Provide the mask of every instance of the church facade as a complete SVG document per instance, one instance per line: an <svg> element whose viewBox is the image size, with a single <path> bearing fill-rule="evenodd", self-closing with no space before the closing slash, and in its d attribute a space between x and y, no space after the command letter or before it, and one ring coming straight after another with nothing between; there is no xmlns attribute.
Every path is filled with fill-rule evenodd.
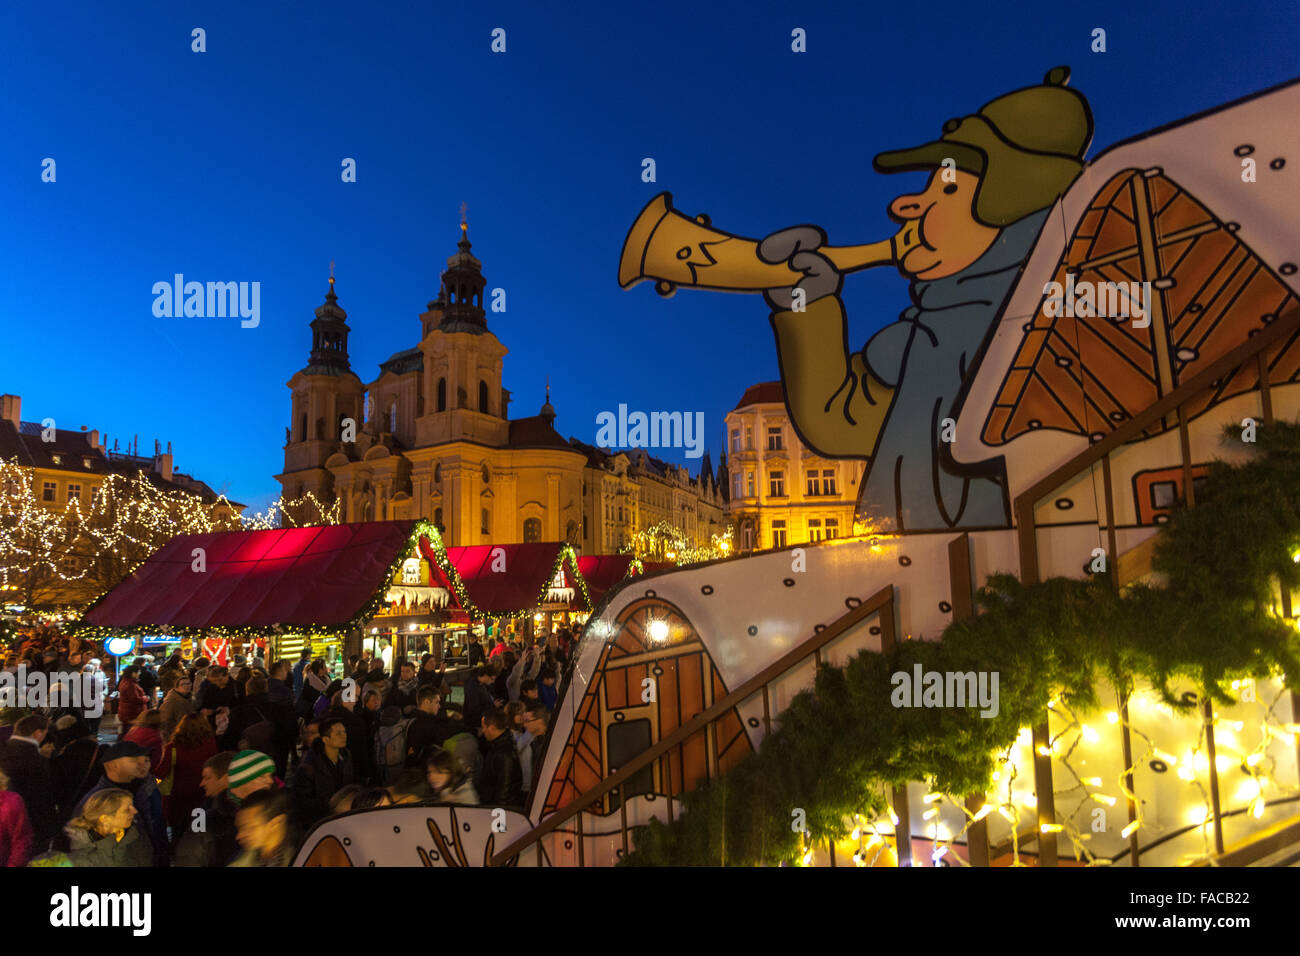
<svg viewBox="0 0 1300 956"><path fill-rule="evenodd" d="M290 379L291 411L282 473L275 476L286 500L311 493L324 502L340 501L342 522L425 517L440 527L448 546L566 540L587 553L613 553L636 529L641 508L626 507L618 534L605 516L614 493L606 488L611 470L607 461L594 462L591 447L562 437L554 428L556 413L548 398L536 415L510 419L511 392L503 387L503 362L507 349L488 328L483 300L486 283L463 224L457 253L448 259L438 295L421 316L421 342L381 363L379 376L367 385L353 372L348 361L346 312L338 305L332 276L325 303L315 310L312 348L307 365ZM683 475L675 481L701 500L675 503L678 517L707 515L700 530L714 531L726 508L716 476L707 465L698 480ZM618 475L623 492L639 503L643 490L634 475Z"/></svg>

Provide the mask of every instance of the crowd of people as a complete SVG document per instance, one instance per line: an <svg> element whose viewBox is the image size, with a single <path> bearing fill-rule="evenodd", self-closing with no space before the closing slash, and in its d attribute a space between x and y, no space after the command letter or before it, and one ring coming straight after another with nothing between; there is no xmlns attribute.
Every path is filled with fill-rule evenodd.
<svg viewBox="0 0 1300 956"><path fill-rule="evenodd" d="M536 789L558 686L570 664L577 636L563 628L527 647L498 638L488 648L472 640L462 704L453 703L445 665L429 653L414 661L397 657L389 674L384 660L368 653L349 657L342 678L332 679L325 661L304 650L296 662L235 656L228 667L174 653L161 662L146 654L121 669L114 688L89 649L54 634L29 641L5 660L5 668L92 674L91 684L116 703L117 738L101 733L94 701L78 710L50 707L10 711L0 726L0 866L287 866L305 832L328 815L395 804L446 803L524 809Z"/></svg>

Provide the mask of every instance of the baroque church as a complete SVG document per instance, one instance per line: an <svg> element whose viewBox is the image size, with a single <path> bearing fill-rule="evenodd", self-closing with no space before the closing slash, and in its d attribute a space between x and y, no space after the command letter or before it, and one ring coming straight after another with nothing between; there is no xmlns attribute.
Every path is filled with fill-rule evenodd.
<svg viewBox="0 0 1300 956"><path fill-rule="evenodd" d="M656 489L629 489L626 521L620 508L614 530L595 489L603 483L594 472L610 471L607 457L578 442L565 440L552 426L557 415L548 398L536 415L510 419L511 392L502 386L504 346L488 328L483 300L486 282L462 221L457 253L448 259L437 298L426 306L419 345L396 353L380 365L380 377L365 385L349 365L347 315L337 302L332 275L325 303L315 310L309 363L289 380L291 417L286 433L284 469L276 478L287 501L311 493L324 502L340 501L342 522L426 517L439 526L448 546L566 540L588 553L606 553L627 540L641 523L635 503ZM721 530L725 515L725 464L721 483L706 459L698 479L668 465L664 470L682 503L678 517L711 532Z"/></svg>

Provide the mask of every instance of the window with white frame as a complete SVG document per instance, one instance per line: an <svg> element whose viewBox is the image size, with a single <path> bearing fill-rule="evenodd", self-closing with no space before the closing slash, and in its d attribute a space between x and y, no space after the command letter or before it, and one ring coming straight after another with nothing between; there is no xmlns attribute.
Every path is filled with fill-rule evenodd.
<svg viewBox="0 0 1300 956"><path fill-rule="evenodd" d="M786 523L784 519L777 519L772 521L772 528L774 547L781 548L785 547L787 542L786 533Z"/></svg>
<svg viewBox="0 0 1300 956"><path fill-rule="evenodd" d="M822 537L822 532L821 519L811 518L807 522L808 526L809 542L815 542L820 541Z"/></svg>
<svg viewBox="0 0 1300 956"><path fill-rule="evenodd" d="M69 484L67 491L67 502L77 501L80 502L81 492L81 484Z"/></svg>
<svg viewBox="0 0 1300 956"><path fill-rule="evenodd" d="M777 470L769 473L769 495L772 497L785 497L784 475L783 471Z"/></svg>
<svg viewBox="0 0 1300 956"><path fill-rule="evenodd" d="M767 429L767 447L769 451L783 450L783 433L782 426L769 426Z"/></svg>
<svg viewBox="0 0 1300 956"><path fill-rule="evenodd" d="M838 537L839 524L837 518L827 518L825 521L825 538L828 540Z"/></svg>

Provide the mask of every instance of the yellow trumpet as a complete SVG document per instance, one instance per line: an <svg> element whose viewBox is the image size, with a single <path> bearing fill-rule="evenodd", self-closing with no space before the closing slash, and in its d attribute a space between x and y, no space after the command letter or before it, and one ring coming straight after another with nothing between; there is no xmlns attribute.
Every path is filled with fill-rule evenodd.
<svg viewBox="0 0 1300 956"><path fill-rule="evenodd" d="M654 279L656 291L664 298L673 295L679 286L730 291L756 291L793 286L805 276L784 263L770 264L758 257L758 241L730 234L712 227L708 216L701 215L692 219L673 209L669 191L655 196L637 216L626 237L619 268L619 285L626 289L646 279ZM841 274L898 262L904 253L920 243L915 223L910 223L889 239L855 246L821 247L815 251L827 258Z"/></svg>

